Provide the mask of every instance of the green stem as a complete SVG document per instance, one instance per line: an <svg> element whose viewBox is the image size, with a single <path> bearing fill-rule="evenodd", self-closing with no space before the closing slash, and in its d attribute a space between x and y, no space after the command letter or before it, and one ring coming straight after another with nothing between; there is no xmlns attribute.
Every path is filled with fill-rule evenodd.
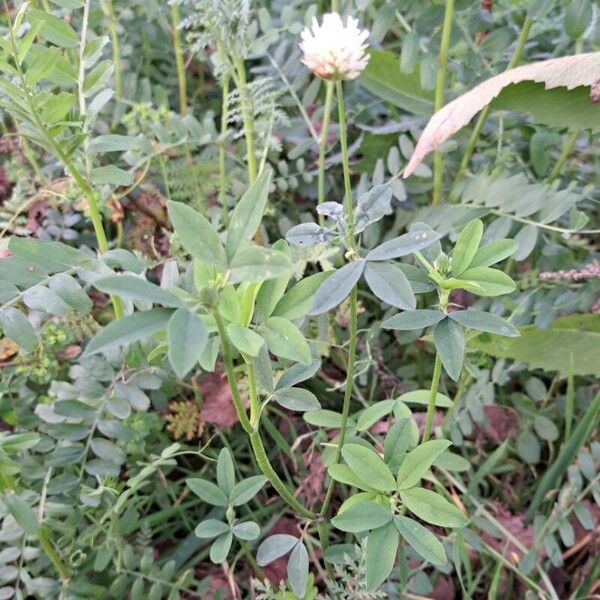
<svg viewBox="0 0 600 600"><path fill-rule="evenodd" d="M303 506L290 491L279 477L273 468L266 453L260 434L257 430L250 434L250 441L258 467L267 478L283 500L298 514L303 517L311 520L316 518L315 514Z"/></svg>
<svg viewBox="0 0 600 600"><path fill-rule="evenodd" d="M444 17L438 62L435 92L435 112L441 109L444 103L445 87L449 45L451 36L454 7L454 0L446 0ZM440 205L442 198L443 159L441 152L437 151L434 154L434 164L433 205Z"/></svg>
<svg viewBox="0 0 600 600"><path fill-rule="evenodd" d="M34 152L30 147L26 139L22 134L15 119L15 126L19 134L21 141L21 145L24 154L26 158L32 167L34 171L36 177L38 181L45 185L46 179L43 174Z"/></svg>
<svg viewBox="0 0 600 600"><path fill-rule="evenodd" d="M354 382L356 353L358 333L357 321L358 309L358 290L355 284L349 296L350 314L349 347L346 377L342 409L342 416L334 464L339 463L345 439L349 412ZM342 162L344 174L345 196L344 201L348 230L348 244L352 250L356 250L356 241L354 237L354 215L350 180L346 130L345 108L341 81L336 81L336 91L338 98L338 107L342 156ZM335 485L333 478L329 484L320 513L325 518L330 503ZM326 532L319 531L322 545L325 541L325 547L322 551L326 550L327 538Z"/></svg>
<svg viewBox="0 0 600 600"><path fill-rule="evenodd" d="M38 538L41 548L61 576L63 582L67 582L70 576L67 568L62 561L52 544L48 530L46 526L42 524L39 529Z"/></svg>
<svg viewBox="0 0 600 600"><path fill-rule="evenodd" d="M568 134L564 141L559 157L548 177L548 181L551 182L555 180L560 174L564 166L567 159L571 153L575 145L580 132L577 129ZM576 41L575 46L575 54L580 54L582 51L583 41L583 37L579 37Z"/></svg>
<svg viewBox="0 0 600 600"><path fill-rule="evenodd" d="M333 97L334 85L333 81L326 81L326 91L324 107L324 111L321 130L319 138L318 176L318 194L317 201L318 205L322 204L325 200L325 156L327 145L331 109ZM324 224L324 216L319 214L319 222L322 227Z"/></svg>
<svg viewBox="0 0 600 600"><path fill-rule="evenodd" d="M455 186L462 178L469 164L484 125L491 110L489 104L481 113L471 134L454 181ZM527 41L533 22L530 17L526 16L523 23L515 49L507 66L506 70L514 68L520 61L524 47Z"/></svg>
<svg viewBox="0 0 600 600"><path fill-rule="evenodd" d="M222 83L222 100L221 123L221 128L219 146L219 199L221 204L222 212L223 225L226 229L229 219L229 214L227 200L226 148L226 140L228 128L229 110L229 76L224 76Z"/></svg>
<svg viewBox="0 0 600 600"><path fill-rule="evenodd" d="M225 329L224 323L218 311L214 309L213 313L216 323L221 343L223 354L223 361L232 397L237 414L243 429L249 434L253 433L253 428L248 418L243 402L239 393L231 352Z"/></svg>
<svg viewBox="0 0 600 600"><path fill-rule="evenodd" d="M175 57L178 83L179 101L179 111L182 116L188 115L187 98L187 86L185 66L181 41L180 22L180 9L177 3L171 4L171 18L173 41L173 45Z"/></svg>
<svg viewBox="0 0 600 600"><path fill-rule="evenodd" d="M247 168L248 172L248 181L251 185L257 178L257 166L255 150L255 139L254 120L250 105L251 101L248 95L245 65L242 59L238 57L236 61L237 81L237 85L239 90L244 132L246 143Z"/></svg>
<svg viewBox="0 0 600 600"><path fill-rule="evenodd" d="M548 181L551 182L555 180L560 174L564 166L567 159L571 153L574 147L580 132L578 130L574 130L566 137L558 159L548 177Z"/></svg>
<svg viewBox="0 0 600 600"><path fill-rule="evenodd" d="M266 575L262 569L257 563L249 549L248 544L244 541L240 540L240 545L245 556L249 562L253 569L257 577L263 580L266 580Z"/></svg>
<svg viewBox="0 0 600 600"><path fill-rule="evenodd" d="M574 368L574 360L573 353L570 353L570 359L569 370L567 376L567 387L565 395L565 408L563 446L566 445L571 435L571 431L575 404L575 391Z"/></svg>
<svg viewBox="0 0 600 600"><path fill-rule="evenodd" d="M257 428L260 415L260 407L258 398L256 374L253 364L249 361L246 362L249 387L250 405L250 422L254 430Z"/></svg>
<svg viewBox="0 0 600 600"><path fill-rule="evenodd" d="M424 430L421 443L426 443L429 439L431 434L437 396L441 375L442 365L440 357L438 353L436 353L429 398L427 410Z"/></svg>
<svg viewBox="0 0 600 600"><path fill-rule="evenodd" d="M347 370L342 409L342 416L334 464L340 463L342 449L345 439L354 379L357 341L357 286L352 289L349 300L350 304L350 315L349 348ZM335 482L331 479L321 511L323 516L330 502Z"/></svg>
<svg viewBox="0 0 600 600"><path fill-rule="evenodd" d="M260 470L267 478L283 500L288 503L293 510L306 519L313 519L317 516L307 509L299 502L274 470L268 457L258 430L258 413L255 428L249 420L240 395L235 374L231 352L223 321L216 309L213 313L216 322L223 353L223 360L227 378L235 408L242 427L248 433L256 462ZM249 367L249 371L251 400L251 415L253 411L252 405L257 404L255 379L250 373L253 373L253 368Z"/></svg>
<svg viewBox="0 0 600 600"><path fill-rule="evenodd" d="M10 39L16 66L21 86L25 94L27 104L32 118L39 131L55 154L62 162L67 171L80 187L87 201L88 207L100 254L104 254L108 249L108 241L104 230L100 211L95 192L86 179L77 168L69 155L67 155L60 144L46 127L40 116L37 108L34 102L32 93L26 81L21 67L17 57L18 53L14 36L11 29ZM111 295L114 312L117 319L123 315L123 308L120 298Z"/></svg>
<svg viewBox="0 0 600 600"><path fill-rule="evenodd" d="M326 81L326 91L322 124L319 139L318 180L318 188L317 204L322 204L325 200L325 156L327 145L333 95L335 84L331 81ZM338 82L337 92L338 102L338 111L341 115L340 122L340 134L343 152L343 156L347 156L347 148L345 114L342 84ZM324 554L328 547L328 528L325 521L321 521L317 527L322 553ZM326 515L334 488L334 481L331 480L328 487L325 498L320 511L320 515ZM329 579L334 580L334 573L331 565L325 560L325 566ZM331 5L332 12L337 12L338 8L337 0L332 0ZM324 216L319 214L319 225L324 226ZM341 453L342 441L338 447ZM347 178L344 173L344 180L346 185ZM342 168L346 169L345 163Z"/></svg>
<svg viewBox="0 0 600 600"><path fill-rule="evenodd" d="M122 72L121 61L120 46L117 28L117 21L112 0L105 0L105 13L108 18L109 24L109 31L111 42L114 71L115 93L118 100L122 100L122 81L121 70Z"/></svg>
<svg viewBox="0 0 600 600"><path fill-rule="evenodd" d="M346 240L349 248L356 250L356 242L354 238L354 211L350 178L347 137L347 130L346 115L342 81L336 79L336 90L338 110L338 116L340 132L340 139L344 184L345 193L344 196L344 206L347 225L347 233Z"/></svg>

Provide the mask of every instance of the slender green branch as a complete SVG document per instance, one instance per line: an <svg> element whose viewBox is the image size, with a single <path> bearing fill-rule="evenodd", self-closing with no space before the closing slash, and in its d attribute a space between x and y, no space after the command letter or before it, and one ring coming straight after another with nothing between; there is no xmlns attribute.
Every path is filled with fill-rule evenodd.
<svg viewBox="0 0 600 600"><path fill-rule="evenodd" d="M305 122L307 128L312 138L313 138L317 144L319 140L319 136L316 131L307 112L293 86L277 62L271 54L267 52L267 56L271 64L277 72L280 78L286 87L288 92L295 102L298 110Z"/></svg>
<svg viewBox="0 0 600 600"><path fill-rule="evenodd" d="M441 375L442 365L440 357L438 353L436 353L429 398L424 429L421 443L426 443L429 439L431 434L437 396Z"/></svg>
<svg viewBox="0 0 600 600"><path fill-rule="evenodd" d="M314 519L316 515L304 507L287 487L272 467L258 430L258 406L251 410L251 414L256 413L256 423L251 423L248 417L240 395L235 374L231 352L223 321L216 309L213 313L217 325L223 353L223 361L228 382L237 414L243 428L249 436L255 459L260 470L267 478L283 500L288 503L293 510L306 519ZM253 368L248 368L249 373L251 400L251 407L258 402L256 395L256 382L253 373Z"/></svg>
<svg viewBox="0 0 600 600"><path fill-rule="evenodd" d="M26 101L32 118L38 130L57 157L61 160L67 171L79 186L87 200L89 212L96 238L99 252L103 255L108 249L108 242L103 226L102 219L96 195L93 189L86 179L77 168L70 156L66 154L62 146L56 140L50 130L45 126L35 102L33 94L27 82L18 57L18 51L13 31L11 26L10 31L10 40L18 76L22 88L25 94ZM116 318L120 318L123 314L123 308L120 298L113 296L111 298Z"/></svg>
<svg viewBox="0 0 600 600"><path fill-rule="evenodd" d="M180 11L178 3L171 3L171 19L173 43L176 65L178 83L179 103L179 111L182 116L188 115L187 96L187 87L186 74L181 40L180 23Z"/></svg>
<svg viewBox="0 0 600 600"><path fill-rule="evenodd" d="M245 65L243 59L237 57L235 66L237 75L236 82L239 92L246 147L248 178L249 185L257 179L257 167L255 143L255 138L254 119L251 108L251 100L248 95Z"/></svg>
<svg viewBox="0 0 600 600"><path fill-rule="evenodd" d="M470 162L471 158L479 139L481 132L491 110L489 104L481 113L470 136L467 146L461 160L454 182L454 186L461 180ZM516 46L506 69L507 70L514 68L519 63L533 23L532 19L528 16L526 16L523 23Z"/></svg>
<svg viewBox="0 0 600 600"><path fill-rule="evenodd" d="M248 378L250 402L250 422L254 430L258 427L258 422L260 415L260 408L257 389L257 383L255 370L253 364L249 361L246 362Z"/></svg>
<svg viewBox="0 0 600 600"><path fill-rule="evenodd" d="M273 468L266 453L259 431L258 430L249 435L251 444L257 464L262 473L267 477L273 487L284 501L298 514L307 519L315 519L316 515L304 507L290 491L283 482Z"/></svg>
<svg viewBox="0 0 600 600"><path fill-rule="evenodd" d="M217 310L214 310L213 313L216 323L219 335L223 353L223 361L232 397L237 414L243 429L249 434L253 433L253 428L248 418L243 402L239 393L231 352L223 321Z"/></svg>
<svg viewBox="0 0 600 600"><path fill-rule="evenodd" d="M347 370L342 409L342 417L334 464L336 464L340 462L342 448L344 444L346 432L354 379L357 341L357 288L355 285L351 292L349 300L350 304L350 314L349 349ZM327 490L326 496L320 513L324 516L329 505L335 484L335 481L332 479Z"/></svg>
<svg viewBox="0 0 600 600"><path fill-rule="evenodd" d="M333 98L334 84L332 81L325 81L326 91L323 116L321 129L319 137L318 177L318 190L317 201L318 205L322 204L325 200L325 155L327 147L331 108ZM319 214L319 222L322 227L324 224L324 216Z"/></svg>
<svg viewBox="0 0 600 600"><path fill-rule="evenodd" d="M584 234L589 235L595 235L600 233L600 229L574 229L561 227L538 222L511 214L508 214L499 210L494 209L489 210L489 214L495 215L501 217L506 217L517 222L529 225L533 225L541 229L569 235L575 233L582 235Z"/></svg>
<svg viewBox="0 0 600 600"><path fill-rule="evenodd" d="M226 149L229 114L229 84L230 80L228 76L224 76L222 83L222 99L221 122L221 129L219 143L219 199L221 204L222 212L223 226L227 227L229 219L229 214L227 200L227 183L226 160Z"/></svg>
<svg viewBox="0 0 600 600"><path fill-rule="evenodd" d="M340 461L342 448L344 444L354 382L357 341L358 290L355 284L349 296L350 312L349 347L347 368L342 410L342 417L335 459L336 464ZM352 250L356 251L356 241L354 235L354 213L349 168L345 111L342 82L338 80L336 84L336 91L338 98L338 107L343 170L345 191L344 202L348 230L347 243ZM326 514L333 494L335 482L332 478L329 484L320 513L323 518ZM322 544L326 538L326 532L319 531Z"/></svg>
<svg viewBox="0 0 600 600"><path fill-rule="evenodd" d="M563 146L557 161L548 177L548 181L551 182L555 180L561 173L567 159L575 146L578 137L581 131L575 130L568 134L563 143ZM575 47L575 54L579 54L582 52L583 42L583 37L581 36L576 40Z"/></svg>
<svg viewBox="0 0 600 600"><path fill-rule="evenodd" d="M564 425L563 446L566 445L570 437L575 406L575 391L574 368L574 357L571 351L569 359L569 370L567 376L567 386L565 396L565 410Z"/></svg>
<svg viewBox="0 0 600 600"><path fill-rule="evenodd" d="M30 146L26 138L22 133L17 121L15 119L15 128L17 131L20 138L21 147L25 156L27 160L30 164L34 171L36 177L44 186L46 183L46 178L43 173L34 152Z"/></svg>
<svg viewBox="0 0 600 600"><path fill-rule="evenodd" d="M70 578L69 571L54 548L46 525L42 524L39 529L38 538L41 548L60 575L63 582L67 582Z"/></svg>
<svg viewBox="0 0 600 600"><path fill-rule="evenodd" d="M109 29L109 33L111 41L112 53L114 72L115 92L117 99L121 100L123 96L122 93L122 74L120 45L117 28L117 20L112 0L105 0L104 5L104 12L108 19Z"/></svg>
<svg viewBox="0 0 600 600"><path fill-rule="evenodd" d="M551 182L555 180L560 174L564 166L576 143L578 137L580 133L579 130L574 130L568 134L564 141L560 154L551 172L548 177L548 181Z"/></svg>
<svg viewBox="0 0 600 600"><path fill-rule="evenodd" d="M247 559L252 567L257 577L263 580L266 579L266 575L262 569L257 563L249 548L247 543L240 539L240 545L242 549L244 555Z"/></svg>
<svg viewBox="0 0 600 600"><path fill-rule="evenodd" d="M344 196L344 203L345 215L347 223L347 234L346 238L348 246L355 251L356 247L356 242L354 238L354 211L351 186L348 153L346 115L342 81L337 79L336 84L336 90L338 110L338 116L340 132L340 140L342 159L344 186L345 191Z"/></svg>
<svg viewBox="0 0 600 600"><path fill-rule="evenodd" d="M446 0L444 18L438 60L435 93L435 112L441 109L444 103L446 76L446 71L448 60L448 53L451 34L454 9L454 0ZM434 154L434 162L433 205L440 205L442 198L443 160L442 155L438 150Z"/></svg>

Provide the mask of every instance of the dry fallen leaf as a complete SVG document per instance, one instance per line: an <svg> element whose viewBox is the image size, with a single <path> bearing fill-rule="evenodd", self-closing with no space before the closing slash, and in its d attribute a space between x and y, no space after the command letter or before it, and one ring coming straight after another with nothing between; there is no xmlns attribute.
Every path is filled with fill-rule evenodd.
<svg viewBox="0 0 600 600"><path fill-rule="evenodd" d="M594 82L591 88L590 95L590 99L592 103L600 104L600 79L598 79L598 80Z"/></svg>
<svg viewBox="0 0 600 600"><path fill-rule="evenodd" d="M404 178L410 176L429 153L437 148L452 135L469 123L474 116L494 100L507 85L530 81L545 84L545 89L564 87L570 90L580 86L591 86L597 81L600 70L600 52L596 52L547 60L518 67L499 74L483 82L468 92L453 100L432 116L420 137L414 152L403 174Z"/></svg>
<svg viewBox="0 0 600 600"><path fill-rule="evenodd" d="M5 362L9 360L19 352L19 345L15 343L15 342L8 338L2 338L0 341L0 362Z"/></svg>
<svg viewBox="0 0 600 600"><path fill-rule="evenodd" d="M509 508L496 501L491 507L491 511L494 517L502 527L521 543L522 546L528 549L533 548L535 535L532 526L526 524L524 514L513 514ZM523 554L522 549L513 544L511 539L504 537L504 533L499 530L499 536L494 536L485 530L480 533L483 540L497 551L514 562L520 561ZM540 548L541 555L545 556L546 552L544 548Z"/></svg>
<svg viewBox="0 0 600 600"><path fill-rule="evenodd" d="M222 429L227 429L233 426L238 422L238 418L227 379L219 366L214 372L204 374L199 383L204 403L200 412L200 417L203 422L213 424ZM241 389L244 402L248 401Z"/></svg>

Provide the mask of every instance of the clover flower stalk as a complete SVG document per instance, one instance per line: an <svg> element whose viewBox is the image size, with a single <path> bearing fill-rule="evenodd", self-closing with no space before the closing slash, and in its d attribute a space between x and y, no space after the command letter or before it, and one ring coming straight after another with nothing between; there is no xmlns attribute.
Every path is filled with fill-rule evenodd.
<svg viewBox="0 0 600 600"><path fill-rule="evenodd" d="M324 14L321 26L315 18L311 28L306 28L301 35L302 62L319 77L326 80L329 86L335 86L337 98L344 185L344 204L347 227L346 245L352 254L356 254L356 241L354 233L354 211L350 178L345 107L343 92L343 80L355 80L367 65L369 58L367 52L369 31L360 29L356 19L348 16L345 26L338 12ZM354 380L357 339L357 288L355 284L350 294L350 313L348 359L342 411L342 418L335 459L336 464L340 461L342 447L344 443ZM320 513L325 518L332 496L335 482L331 480ZM319 170L324 169L324 146L320 146ZM327 537L323 527L320 527L319 534L325 550ZM327 137L322 133L320 142L324 145ZM319 199L324 191L319 187Z"/></svg>
<svg viewBox="0 0 600 600"><path fill-rule="evenodd" d="M368 55L366 54L368 31L358 29L358 20L348 17L345 27L337 11L324 15L321 26L314 17L311 28L305 28L301 35L300 48L303 54L301 61L319 77L325 79L326 90L323 115L319 140L317 203L321 204L325 199L325 156L328 138L330 117L335 80L340 79L355 79L365 67L368 61ZM319 215L320 224L323 225L324 216Z"/></svg>

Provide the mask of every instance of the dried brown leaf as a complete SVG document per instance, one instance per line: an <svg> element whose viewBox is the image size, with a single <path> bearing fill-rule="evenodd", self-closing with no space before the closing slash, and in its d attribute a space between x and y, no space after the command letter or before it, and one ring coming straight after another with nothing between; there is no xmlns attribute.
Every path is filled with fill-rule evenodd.
<svg viewBox="0 0 600 600"><path fill-rule="evenodd" d="M433 115L421 135L414 152L402 175L406 178L411 175L428 154L437 148L452 135L469 123L474 116L489 104L509 85L528 81L543 83L546 89L565 87L570 90L580 86L591 86L597 81L600 70L600 52L595 52L537 62L508 70L489 79L449 103Z"/></svg>

